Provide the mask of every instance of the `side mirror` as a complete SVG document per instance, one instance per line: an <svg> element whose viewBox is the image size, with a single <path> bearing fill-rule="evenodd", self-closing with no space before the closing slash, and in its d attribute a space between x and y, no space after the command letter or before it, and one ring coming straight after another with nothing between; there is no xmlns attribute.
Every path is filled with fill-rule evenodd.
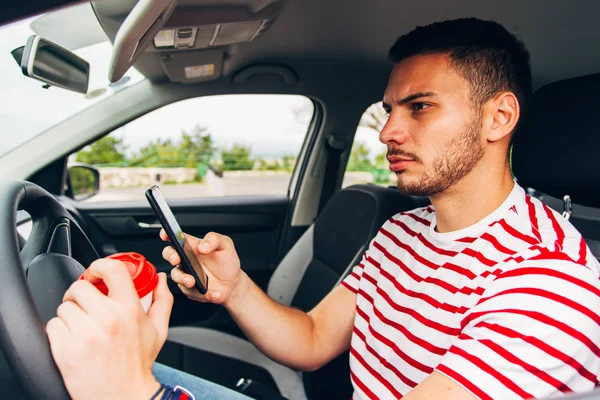
<svg viewBox="0 0 600 400"><path fill-rule="evenodd" d="M23 74L48 84L77 92L85 94L88 89L89 77L89 63L73 53L37 35L33 35L29 37L26 46L13 50L13 57L20 63Z"/></svg>
<svg viewBox="0 0 600 400"><path fill-rule="evenodd" d="M69 166L67 176L67 182L66 195L77 201L85 200L94 196L99 192L100 178L99 170L91 165L76 163Z"/></svg>

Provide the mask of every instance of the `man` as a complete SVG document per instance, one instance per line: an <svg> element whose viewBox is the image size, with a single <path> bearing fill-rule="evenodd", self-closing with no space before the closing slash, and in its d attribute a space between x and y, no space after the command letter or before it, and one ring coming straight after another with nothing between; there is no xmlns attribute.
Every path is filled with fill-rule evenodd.
<svg viewBox="0 0 600 400"><path fill-rule="evenodd" d="M600 267L578 233L565 219L530 197L512 179L508 156L510 143L531 96L529 57L522 43L497 24L468 18L421 27L400 38L389 52L394 65L382 102L390 116L379 137L387 146L390 169L396 173L398 190L410 195L429 195L432 206L393 216L383 225L359 264L350 275L309 313L280 305L261 291L242 270L231 239L211 232L202 239L188 237L209 275L209 292L203 297L194 288L193 278L174 267L171 276L190 299L223 304L250 339L266 356L298 370L315 370L349 348L351 355L351 375L356 399L395 398L417 399L540 398L561 392L588 391L595 387L600 366L600 350L595 344L600 338L599 316L593 310L600 309ZM157 347L145 352L138 344L146 363L134 369L147 375ZM174 250L167 246L162 255L175 266L180 262ZM67 361L54 353L69 388L69 375L62 370ZM61 338L49 328L51 344ZM116 323L113 330L130 329Z"/></svg>

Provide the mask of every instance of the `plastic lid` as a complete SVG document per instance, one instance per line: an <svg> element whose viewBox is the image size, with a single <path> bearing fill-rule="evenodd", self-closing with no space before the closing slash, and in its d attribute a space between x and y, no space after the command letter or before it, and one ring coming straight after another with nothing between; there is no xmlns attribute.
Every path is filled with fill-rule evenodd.
<svg viewBox="0 0 600 400"><path fill-rule="evenodd" d="M134 285L139 297L142 298L155 289L158 283L158 278L155 266L148 261L143 255L133 252L111 254L107 259L115 259L123 262L127 267L129 272L132 277ZM108 288L102 280L94 282L94 286L104 294L108 295ZM79 280L87 279L86 272L80 276Z"/></svg>

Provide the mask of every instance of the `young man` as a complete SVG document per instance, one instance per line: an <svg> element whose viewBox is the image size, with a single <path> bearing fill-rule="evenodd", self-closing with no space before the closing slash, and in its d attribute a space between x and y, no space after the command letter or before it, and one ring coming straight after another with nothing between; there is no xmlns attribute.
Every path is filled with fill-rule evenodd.
<svg viewBox="0 0 600 400"><path fill-rule="evenodd" d="M387 146L390 169L396 173L398 190L408 194L430 196L432 206L393 216L383 225L359 264L348 277L308 314L279 304L262 292L242 270L231 239L211 232L202 240L188 236L210 276L209 291L204 297L194 290L193 278L175 267L171 276L190 299L223 304L253 343L275 361L302 370L315 370L350 347L351 377L357 398L405 399L541 398L561 392L592 390L598 382L600 318L593 310L600 309L600 265L590 253L579 233L564 219L524 192L512 179L508 156L510 143L531 96L530 57L522 44L498 24L468 18L421 27L400 38L389 52L394 65L384 96L384 106L390 116L379 137ZM144 353L146 362L134 370L147 377L156 349ZM175 266L180 262L174 250L168 246L162 255ZM69 388L69 374L65 372L66 358L54 353ZM48 329L52 346L61 339L51 325ZM148 377L149 384L139 384L147 390L157 383ZM116 323L114 331L130 329ZM75 304L85 301L68 295Z"/></svg>

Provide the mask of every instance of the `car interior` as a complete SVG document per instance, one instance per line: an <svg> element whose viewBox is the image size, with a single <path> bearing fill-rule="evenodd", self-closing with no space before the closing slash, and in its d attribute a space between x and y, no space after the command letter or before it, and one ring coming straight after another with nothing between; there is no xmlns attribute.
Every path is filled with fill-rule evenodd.
<svg viewBox="0 0 600 400"><path fill-rule="evenodd" d="M156 217L142 195L130 201L100 201L100 175L95 175L95 191L85 200L75 197L71 177L77 152L155 111L191 99L238 95L295 95L311 100L312 111L284 191L274 195L259 187L254 194L166 198L185 232L200 237L213 230L232 237L245 272L275 300L308 312L352 270L385 220L397 213L428 205L428 199L403 195L391 184L343 184L363 112L381 99L392 66L386 52L399 35L431 22L469 16L498 21L523 40L530 52L535 90L532 108L514 140L511 161L515 178L527 191L567 217L582 234L593 253L600 260L600 187L596 186L600 161L595 152L596 94L600 88L600 54L591 50L600 40L597 18L600 4L591 0L570 4L557 0L524 2L509 0L499 4L469 0L438 2L331 0L194 0L164 1L110 0L83 2L60 0L24 4L4 9L0 22L7 25L33 16L31 28L38 36L71 52L107 39L111 51L103 60L107 67L103 79L113 94L93 100L87 80L79 95L89 97L91 104L23 139L7 151L0 147L0 219L0 253L6 261L0 270L0 398L69 398L51 355L43 325L53 316L69 284L96 258L127 251L140 252L161 271L169 272L170 266L162 257ZM189 301L172 281L168 282L175 299L168 339L157 361L260 399L349 399L352 395L347 352L314 372L298 372L272 361L257 350L222 307ZM35 82L39 95L63 90L58 83L42 86ZM10 65L24 82L33 82L12 59ZM0 115L9 122L9 100ZM239 109L227 109L228 118L235 119ZM34 44L22 42L24 54ZM22 113L34 119L35 110Z"/></svg>

